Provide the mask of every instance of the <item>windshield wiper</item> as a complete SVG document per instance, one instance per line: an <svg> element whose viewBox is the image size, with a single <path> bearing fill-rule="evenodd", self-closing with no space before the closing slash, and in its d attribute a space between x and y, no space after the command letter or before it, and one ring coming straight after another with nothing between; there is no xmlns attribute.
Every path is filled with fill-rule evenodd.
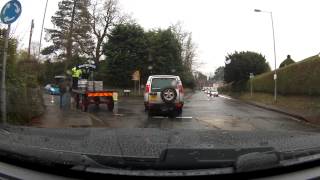
<svg viewBox="0 0 320 180"><path fill-rule="evenodd" d="M252 153L271 153L276 151L271 147L258 147L256 148L248 148L236 149L232 148L226 149L169 149L163 151L161 155L161 161L167 168L178 169L199 169L217 167L228 167L232 166L234 167L236 163L238 158L244 155Z"/></svg>

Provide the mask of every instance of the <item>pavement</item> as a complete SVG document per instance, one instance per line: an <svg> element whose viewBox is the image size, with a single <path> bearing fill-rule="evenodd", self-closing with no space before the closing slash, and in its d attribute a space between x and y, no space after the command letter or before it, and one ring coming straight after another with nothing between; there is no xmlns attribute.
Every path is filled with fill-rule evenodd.
<svg viewBox="0 0 320 180"><path fill-rule="evenodd" d="M254 105L222 95L218 97L209 97L203 92L188 93L185 98L185 105L182 114L175 118L171 118L164 114L161 114L151 117L144 111L143 101L143 97L119 97L119 101L115 103L115 108L113 112L108 111L106 105L100 105L99 109L94 106L90 106L87 112L82 112L73 107L61 109L59 107L59 96L44 95L47 109L45 115L36 123L32 125L36 127L57 128L80 127L126 128L149 128L172 129L219 130L242 131L258 131L262 130L291 131L319 131L319 127L315 126L310 123L304 121L297 117L270 109L263 108L255 104Z"/></svg>
<svg viewBox="0 0 320 180"><path fill-rule="evenodd" d="M78 127L89 127L93 126L93 122L89 115L89 114L80 111L71 106L71 102L67 102L67 100L64 101L62 108L60 108L60 96L56 95L52 95L44 94L45 105L46 109L44 115L37 120L37 121L32 124L32 126L36 127L45 128L57 128ZM67 98L71 101L70 97L72 96L68 95L67 94Z"/></svg>
<svg viewBox="0 0 320 180"><path fill-rule="evenodd" d="M250 101L242 101L245 103L261 108L272 111L280 113L291 116L304 121L309 122L313 122L309 120L308 117L307 117L302 114L300 114L296 112L291 111L281 108L270 105L267 105L262 103Z"/></svg>

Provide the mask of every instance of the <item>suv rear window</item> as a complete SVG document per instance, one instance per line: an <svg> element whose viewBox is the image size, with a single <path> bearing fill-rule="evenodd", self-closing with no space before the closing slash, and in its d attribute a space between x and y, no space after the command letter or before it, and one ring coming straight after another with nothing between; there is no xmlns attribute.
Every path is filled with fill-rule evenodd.
<svg viewBox="0 0 320 180"><path fill-rule="evenodd" d="M173 87L171 88L176 88L177 83L175 82L177 82L175 78L154 78L153 80L152 78L151 91L154 92L159 92L163 90L164 88Z"/></svg>

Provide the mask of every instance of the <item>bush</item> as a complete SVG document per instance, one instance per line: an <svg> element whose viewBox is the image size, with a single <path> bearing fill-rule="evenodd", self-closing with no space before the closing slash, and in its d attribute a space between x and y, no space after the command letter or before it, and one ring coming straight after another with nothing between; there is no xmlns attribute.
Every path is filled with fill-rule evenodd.
<svg viewBox="0 0 320 180"><path fill-rule="evenodd" d="M219 92L223 92L226 93L231 92L235 92L239 93L244 92L249 90L249 85L247 81L245 80L244 80L237 82L233 82L220 87L218 89Z"/></svg>
<svg viewBox="0 0 320 180"><path fill-rule="evenodd" d="M194 75L193 77L192 73L184 72L182 76L181 77L182 82L184 87L187 88L194 89L196 85Z"/></svg>
<svg viewBox="0 0 320 180"><path fill-rule="evenodd" d="M231 63L227 63L224 69L224 81L228 83L233 82L237 82L250 79L249 78L249 74L252 73L255 75L261 74L270 71L270 68L264 56L260 54L253 52L248 51L246 52L239 52L241 53L236 52L227 56L225 60L230 62Z"/></svg>
<svg viewBox="0 0 320 180"><path fill-rule="evenodd" d="M22 61L16 64L11 64L7 67L9 68L7 80L7 110L8 122L12 124L24 124L28 123L35 117L39 116L44 113L44 101L42 95L42 91L39 85L38 80L39 70L38 72L39 64L34 61Z"/></svg>

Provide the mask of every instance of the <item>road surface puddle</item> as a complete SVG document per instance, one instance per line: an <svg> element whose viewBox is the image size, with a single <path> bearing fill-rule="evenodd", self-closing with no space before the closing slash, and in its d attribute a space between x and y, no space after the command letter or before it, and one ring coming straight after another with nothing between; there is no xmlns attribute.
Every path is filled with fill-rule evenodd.
<svg viewBox="0 0 320 180"><path fill-rule="evenodd" d="M201 118L196 118L200 121L202 121L208 124L209 125L222 130L241 131L251 131L255 129L248 121L244 121L240 119L228 118L229 119L219 118L211 118L199 117Z"/></svg>

